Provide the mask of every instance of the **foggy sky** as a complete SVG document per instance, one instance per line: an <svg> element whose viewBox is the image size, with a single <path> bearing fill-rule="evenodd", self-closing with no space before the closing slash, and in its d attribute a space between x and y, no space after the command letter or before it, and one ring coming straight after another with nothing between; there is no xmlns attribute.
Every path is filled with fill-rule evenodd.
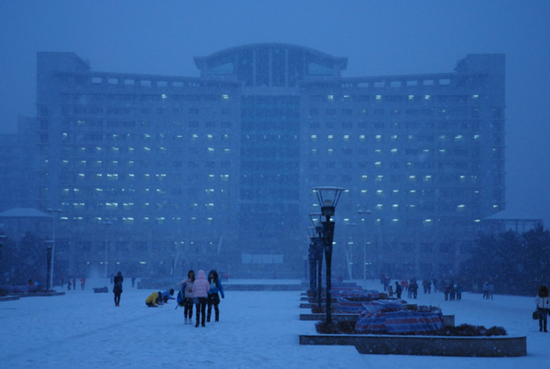
<svg viewBox="0 0 550 369"><path fill-rule="evenodd" d="M506 159L507 209L519 210L544 219L546 228L550 226L550 83L550 1L439 1L289 1L285 0L269 1L140 1L136 0L26 1L2 0L0 7L0 133L14 133L18 115L35 116L36 74L36 51L59 51L74 52L91 63L92 70L102 71L184 76L200 76L193 62L193 56L204 56L226 48L250 43L279 42L309 47L335 56L348 57L348 68L343 77L448 72L453 70L457 61L472 53L506 53Z"/></svg>

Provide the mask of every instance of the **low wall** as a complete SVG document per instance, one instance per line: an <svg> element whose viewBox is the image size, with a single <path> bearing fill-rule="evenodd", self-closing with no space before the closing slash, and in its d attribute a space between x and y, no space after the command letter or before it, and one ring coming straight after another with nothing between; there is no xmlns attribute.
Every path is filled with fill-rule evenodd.
<svg viewBox="0 0 550 369"><path fill-rule="evenodd" d="M332 314L332 320L340 322L351 322L356 323L360 315L354 314ZM300 320L309 321L320 321L325 320L326 314L313 313L311 314L300 314ZM455 326L455 315L443 315L443 322L445 326Z"/></svg>
<svg viewBox="0 0 550 369"><path fill-rule="evenodd" d="M360 354L379 354L439 356L484 357L514 357L527 355L526 342L526 337L510 337L506 336L496 337L453 337L431 336L398 336L376 335L300 335L299 340L300 345L354 345Z"/></svg>

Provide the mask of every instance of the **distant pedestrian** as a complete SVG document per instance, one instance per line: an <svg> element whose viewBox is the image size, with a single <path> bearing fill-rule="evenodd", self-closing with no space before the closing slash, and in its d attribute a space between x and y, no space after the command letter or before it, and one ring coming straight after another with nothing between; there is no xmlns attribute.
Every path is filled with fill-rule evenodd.
<svg viewBox="0 0 550 369"><path fill-rule="evenodd" d="M86 280L83 276L83 279L82 277L80 281L81 283L81 290L84 290L85 288L85 284Z"/></svg>
<svg viewBox="0 0 550 369"><path fill-rule="evenodd" d="M395 283L395 286L396 284L395 291L396 295L398 299L401 299L402 289L401 285L400 284L397 280Z"/></svg>
<svg viewBox="0 0 550 369"><path fill-rule="evenodd" d="M456 294L457 300L461 300L461 297L463 289L460 283L457 283L456 288Z"/></svg>
<svg viewBox="0 0 550 369"><path fill-rule="evenodd" d="M69 278L67 286L67 290L70 291L71 289L71 283Z"/></svg>
<svg viewBox="0 0 550 369"><path fill-rule="evenodd" d="M73 284L73 290L76 290L76 278L73 278L72 282Z"/></svg>
<svg viewBox="0 0 550 369"><path fill-rule="evenodd" d="M199 270L196 278L193 285L193 289L194 299L196 307L196 323L195 327L199 327L199 321L203 327L205 327L205 323L206 315L205 317L208 293L210 286L206 278L205 270ZM202 315L202 321L201 318L201 313Z"/></svg>
<svg viewBox="0 0 550 369"><path fill-rule="evenodd" d="M412 290L412 297L417 300L418 290L419 287L417 282L414 278L409 285L409 290Z"/></svg>
<svg viewBox="0 0 550 369"><path fill-rule="evenodd" d="M215 270L211 270L209 273L208 280L210 287L208 293L208 297L207 322L211 322L210 321L212 306L214 306L215 314L215 321L218 322L219 320L219 310L218 306L220 302L219 293L224 299L224 292L221 283Z"/></svg>
<svg viewBox="0 0 550 369"><path fill-rule="evenodd" d="M488 299L489 297L489 284L488 282L484 282L482 289L483 293L483 299Z"/></svg>
<svg viewBox="0 0 550 369"><path fill-rule="evenodd" d="M537 308L539 323L539 331L542 331L544 327L544 332L547 332L547 320L548 310L550 307L549 291L547 287L543 285L539 287L538 291L538 295L535 300Z"/></svg>
<svg viewBox="0 0 550 369"><path fill-rule="evenodd" d="M120 306L120 301L121 295L123 291L123 277L120 270L114 278L114 285L113 289L115 306Z"/></svg>
<svg viewBox="0 0 550 369"><path fill-rule="evenodd" d="M132 287L133 289L135 284L136 278L136 277L132 277L131 279Z"/></svg>

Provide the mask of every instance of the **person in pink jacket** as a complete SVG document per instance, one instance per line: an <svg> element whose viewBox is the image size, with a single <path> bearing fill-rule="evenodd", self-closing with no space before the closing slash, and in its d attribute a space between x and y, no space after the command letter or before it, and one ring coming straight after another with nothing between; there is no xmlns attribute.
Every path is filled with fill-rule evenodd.
<svg viewBox="0 0 550 369"><path fill-rule="evenodd" d="M205 312L207 300L208 292L210 286L206 278L205 270L199 270L196 278L193 284L193 293L195 301L196 307L196 323L195 327L199 327L199 320L201 320L202 327L205 327ZM202 313L202 320L200 319Z"/></svg>

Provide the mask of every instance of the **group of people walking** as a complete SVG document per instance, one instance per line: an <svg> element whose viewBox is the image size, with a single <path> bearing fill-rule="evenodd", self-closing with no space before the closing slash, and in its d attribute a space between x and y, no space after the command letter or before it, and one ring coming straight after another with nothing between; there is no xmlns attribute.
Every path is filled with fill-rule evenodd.
<svg viewBox="0 0 550 369"><path fill-rule="evenodd" d="M208 278L203 270L199 270L196 276L193 270L189 270L187 279L181 282L184 299L183 301L185 324L192 324L193 307L195 307L196 322L195 327L201 326L205 328L205 323L211 321L212 307L214 307L215 317L215 321L219 322L219 307L220 299L225 297L222 285L217 272L214 270L209 271Z"/></svg>
<svg viewBox="0 0 550 369"><path fill-rule="evenodd" d="M493 282L489 282L485 281L482 287L483 295L483 299L493 299L494 291L494 286Z"/></svg>
<svg viewBox="0 0 550 369"><path fill-rule="evenodd" d="M211 270L207 277L204 270L199 270L196 276L194 270L189 270L187 279L181 282L181 290L178 294L178 305L184 308L184 314L185 324L192 324L193 318L193 311L195 307L196 322L195 327L199 327L199 323L202 327L206 327L206 322L211 322L212 308L214 308L214 319L218 323L220 314L219 309L220 299L225 297L222 285L216 270ZM173 299L174 289L163 292L153 292L145 301L146 306L151 307L157 307L167 303L169 299Z"/></svg>

